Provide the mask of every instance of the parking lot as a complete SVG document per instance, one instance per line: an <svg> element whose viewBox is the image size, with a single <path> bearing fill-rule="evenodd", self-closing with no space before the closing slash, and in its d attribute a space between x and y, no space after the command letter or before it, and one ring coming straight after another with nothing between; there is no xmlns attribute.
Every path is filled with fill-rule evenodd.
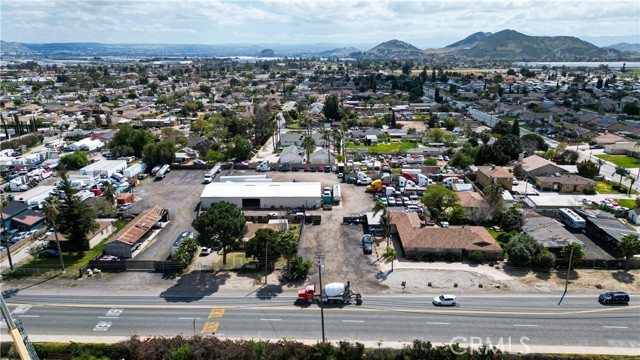
<svg viewBox="0 0 640 360"><path fill-rule="evenodd" d="M165 260L169 257L171 245L182 231L193 231L191 224L196 216L200 196L204 186L202 182L206 170L173 170L166 175L164 179L158 181L153 178L146 179L134 189L135 202L133 206L128 212L136 214L146 209L157 205L169 210L169 222L145 248L136 258L144 260Z"/></svg>
<svg viewBox="0 0 640 360"><path fill-rule="evenodd" d="M315 210L307 211L308 214L322 215L321 225L305 225L300 239L299 252L302 257L316 263L318 254L324 255L323 283L351 281L352 285L356 290L366 292L379 291L381 286L375 276L379 270L375 250L373 255L364 255L361 243L361 238L364 233L362 225L342 225L343 216L349 216L353 214L363 214L371 209L373 205L372 196L364 192L365 187L341 183L341 205L334 205L332 210ZM265 173L276 182L290 182L294 180L303 182L320 181L323 187L332 185L340 182L335 173L299 172L272 172ZM317 267L314 266L308 279L308 283L318 283ZM233 175L245 175L256 174L252 171L235 171Z"/></svg>

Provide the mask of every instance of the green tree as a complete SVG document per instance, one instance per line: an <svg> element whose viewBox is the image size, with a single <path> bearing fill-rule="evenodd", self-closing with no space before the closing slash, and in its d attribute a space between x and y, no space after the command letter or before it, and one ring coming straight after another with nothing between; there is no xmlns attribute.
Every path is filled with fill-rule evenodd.
<svg viewBox="0 0 640 360"><path fill-rule="evenodd" d="M512 134L508 134L503 136L499 139L493 144L498 152L509 156L511 160L517 159L519 155L522 151L522 147L520 142L520 138Z"/></svg>
<svg viewBox="0 0 640 360"><path fill-rule="evenodd" d="M621 183L623 179L623 177L629 174L629 172L625 167L617 166L616 166L615 170L615 174L619 175L620 177L619 187L621 187Z"/></svg>
<svg viewBox="0 0 640 360"><path fill-rule="evenodd" d="M211 132L213 129L213 125L209 122L206 120L202 118L198 118L197 120L192 123L190 127L192 132L202 135Z"/></svg>
<svg viewBox="0 0 640 360"><path fill-rule="evenodd" d="M298 247L299 243L297 234L291 231L285 231L278 234L277 248L279 253L285 258L286 262L286 277L291 280L292 272L291 260L298 254Z"/></svg>
<svg viewBox="0 0 640 360"><path fill-rule="evenodd" d="M525 218L523 213L519 209L512 207L503 212L501 216L501 226L503 230L507 232L514 231L521 231L524 224Z"/></svg>
<svg viewBox="0 0 640 360"><path fill-rule="evenodd" d="M427 137L428 137L433 140L433 142L437 143L441 142L444 137L446 134L444 131L438 128L433 128L435 129L429 129L426 133Z"/></svg>
<svg viewBox="0 0 640 360"><path fill-rule="evenodd" d="M556 258L554 254L548 251L544 251L537 256L535 262L538 267L544 269L548 269L553 268L555 264Z"/></svg>
<svg viewBox="0 0 640 360"><path fill-rule="evenodd" d="M77 193L78 191L73 188L65 171L60 171L59 175L62 181L58 188L62 191L60 212L57 218L58 231L68 239L67 243L70 251L74 251L80 256L84 256L84 251L89 250L89 243L87 235L100 227L96 221L96 213L90 206L81 200Z"/></svg>
<svg viewBox="0 0 640 360"><path fill-rule="evenodd" d="M534 238L529 235L522 233L518 233L509 240L507 251L509 263L517 266L526 267L534 263L539 254L543 253L544 249Z"/></svg>
<svg viewBox="0 0 640 360"><path fill-rule="evenodd" d="M516 117L513 121L512 127L511 130L511 134L516 135L514 136L520 137L520 128L519 121Z"/></svg>
<svg viewBox="0 0 640 360"><path fill-rule="evenodd" d="M266 228L257 230L255 236L244 244L245 253L247 257L253 257L257 259L266 266L268 266L267 262L269 258L273 264L280 256L278 244L278 233L272 229Z"/></svg>
<svg viewBox="0 0 640 360"><path fill-rule="evenodd" d="M571 256L572 266L581 262L585 258L585 254L583 246L577 242L567 242L561 250L561 254L568 262Z"/></svg>
<svg viewBox="0 0 640 360"><path fill-rule="evenodd" d="M530 142L534 144L535 144L535 150L538 151L547 151L549 147L543 137L537 134L533 133L528 133L530 134L526 134L521 137L521 141L522 143L526 143Z"/></svg>
<svg viewBox="0 0 640 360"><path fill-rule="evenodd" d="M148 130L138 129L133 129L132 125L124 124L126 125L121 125L109 143L109 148L114 148L120 146L129 146L134 149L134 154L137 158L142 156L144 147L148 144L153 142L156 140L156 136Z"/></svg>
<svg viewBox="0 0 640 360"><path fill-rule="evenodd" d="M628 196L632 196L631 195L632 188L636 180L636 178L635 177L631 175L627 175L627 179L630 183L630 185L628 191Z"/></svg>
<svg viewBox="0 0 640 360"><path fill-rule="evenodd" d="M232 248L236 246L240 238L246 234L247 228L244 215L234 204L222 201L223 202L214 203L204 212L192 222L192 226L199 234L197 238L198 243L203 246L213 247L217 245L221 246L223 251L223 263L226 267L227 254Z"/></svg>
<svg viewBox="0 0 640 360"><path fill-rule="evenodd" d="M451 190L442 185L438 184L427 187L420 201L430 210L432 215L437 219L442 215L445 209L454 207L453 206L457 203L458 199L457 195Z"/></svg>
<svg viewBox="0 0 640 360"><path fill-rule="evenodd" d="M228 158L233 158L237 161L242 161L246 160L250 158L253 146L249 140L245 138L240 135L236 135L233 139L233 144L227 152Z"/></svg>
<svg viewBox="0 0 640 360"><path fill-rule="evenodd" d="M510 124L508 120L507 120L501 119L503 120L500 120L494 125L492 129L493 133L498 133L496 134L504 135L511 134L512 132L512 124Z"/></svg>
<svg viewBox="0 0 640 360"><path fill-rule="evenodd" d="M89 163L86 152L80 151L75 151L74 153L68 154L61 157L59 162L61 166L62 166L66 169L71 170L77 170L85 166Z"/></svg>
<svg viewBox="0 0 640 360"><path fill-rule="evenodd" d="M309 136L305 136L302 141L301 144L302 148L305 149L307 162L309 161L310 155L310 154L315 147L315 142L313 138Z"/></svg>
<svg viewBox="0 0 640 360"><path fill-rule="evenodd" d="M341 121L342 115L340 109L340 103L338 98L334 95L329 95L326 99L322 110L324 115L328 120L335 121Z"/></svg>
<svg viewBox="0 0 640 360"><path fill-rule="evenodd" d="M109 204L113 205L115 201L116 192L116 188L112 182L108 181L104 181L102 184L102 191L105 198L109 203Z"/></svg>
<svg viewBox="0 0 640 360"><path fill-rule="evenodd" d="M435 158L429 157L425 159L423 163L426 166L436 166L437 164L437 159Z"/></svg>
<svg viewBox="0 0 640 360"><path fill-rule="evenodd" d="M593 179L597 174L598 176L598 165L593 162L586 160L583 161L578 163L577 162L577 166L578 174L581 176L586 178Z"/></svg>
<svg viewBox="0 0 640 360"><path fill-rule="evenodd" d="M502 195L504 191L504 189L501 184L492 184L484 187L483 192L487 203L496 211L500 213L502 209L503 199Z"/></svg>
<svg viewBox="0 0 640 360"><path fill-rule="evenodd" d="M487 129L484 129L479 135L479 137L483 144L486 145L488 144L492 137L492 133L491 130Z"/></svg>
<svg viewBox="0 0 640 360"><path fill-rule="evenodd" d="M147 165L148 167L152 168L157 165L166 164L172 164L175 160L175 143L171 140L165 140L157 143L153 143L149 144L144 147L144 155L143 160Z"/></svg>
<svg viewBox="0 0 640 360"><path fill-rule="evenodd" d="M188 266L192 259L198 247L198 243L194 239L190 237L185 239L180 245L176 251L171 255L171 260L175 263L179 265L184 267Z"/></svg>
<svg viewBox="0 0 640 360"><path fill-rule="evenodd" d="M622 255L626 258L625 269L627 270L629 269L629 265L634 255L640 254L640 240L636 234L628 234L623 237L618 244L618 248Z"/></svg>
<svg viewBox="0 0 640 360"><path fill-rule="evenodd" d="M42 206L42 210L45 215L50 223L54 231L54 236L59 256L62 273L65 273L65 268L62 253L58 236L58 231L56 221L60 214L61 210L62 203L58 197L49 196L43 201Z"/></svg>
<svg viewBox="0 0 640 360"><path fill-rule="evenodd" d="M381 255L381 259L386 263L391 263L391 271L392 273L394 268L393 263L396 259L397 261L397 254L396 250L392 247L388 245L385 252Z"/></svg>
<svg viewBox="0 0 640 360"><path fill-rule="evenodd" d="M466 168L467 167L474 164L475 159L471 156L461 151L457 151L451 159L450 163L449 163L451 166L458 167Z"/></svg>
<svg viewBox="0 0 640 360"><path fill-rule="evenodd" d="M453 118L448 118L444 121L444 125L446 129L446 130L451 131L455 130L454 129L458 124L457 120Z"/></svg>
<svg viewBox="0 0 640 360"><path fill-rule="evenodd" d="M626 114L630 116L636 116L640 115L640 105L638 101L632 101L634 102L629 102L623 106L622 111Z"/></svg>

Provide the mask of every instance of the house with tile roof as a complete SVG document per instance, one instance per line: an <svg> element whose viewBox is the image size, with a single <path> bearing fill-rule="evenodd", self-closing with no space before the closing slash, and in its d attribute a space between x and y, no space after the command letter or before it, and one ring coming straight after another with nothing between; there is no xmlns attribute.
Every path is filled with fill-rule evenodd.
<svg viewBox="0 0 640 360"><path fill-rule="evenodd" d="M547 176L552 175L558 173L562 174L567 172L567 171L554 163L537 155L533 155L523 159L521 163L524 171L526 175L533 177L540 176Z"/></svg>
<svg viewBox="0 0 640 360"><path fill-rule="evenodd" d="M483 187L498 183L502 185L506 189L511 191L513 183L514 176L506 168L498 166L493 165L491 166L478 166L477 177L477 182Z"/></svg>
<svg viewBox="0 0 640 360"><path fill-rule="evenodd" d="M463 261L474 251L480 251L485 259L494 260L502 259L502 249L483 226L458 226L444 227L424 226L417 213L393 212L390 217L391 231L397 235L407 257L430 256L437 258L443 258L452 256Z"/></svg>

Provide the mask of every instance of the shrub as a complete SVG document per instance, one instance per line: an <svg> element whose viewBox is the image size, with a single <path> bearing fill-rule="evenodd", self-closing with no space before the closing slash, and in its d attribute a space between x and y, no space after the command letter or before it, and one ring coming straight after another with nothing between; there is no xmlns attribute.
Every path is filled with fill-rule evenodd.
<svg viewBox="0 0 640 360"><path fill-rule="evenodd" d="M484 260L483 257L483 255L481 251L473 251L469 256L469 260L474 263L478 264L482 264Z"/></svg>
<svg viewBox="0 0 640 360"><path fill-rule="evenodd" d="M448 254L445 256L445 260L448 262L454 262L458 260L459 259L456 255L452 254Z"/></svg>
<svg viewBox="0 0 640 360"><path fill-rule="evenodd" d="M549 252L545 252L538 255L535 261L536 265L541 268L545 269L549 269L553 267L554 267L556 258L554 254Z"/></svg>

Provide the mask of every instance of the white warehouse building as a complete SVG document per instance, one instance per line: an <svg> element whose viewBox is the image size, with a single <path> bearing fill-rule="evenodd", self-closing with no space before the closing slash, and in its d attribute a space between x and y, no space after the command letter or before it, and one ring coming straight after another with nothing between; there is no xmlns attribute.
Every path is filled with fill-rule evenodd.
<svg viewBox="0 0 640 360"><path fill-rule="evenodd" d="M115 173L120 172L127 168L127 160L102 160L97 162L90 164L80 169L80 175L86 175L96 177L104 174L109 177Z"/></svg>
<svg viewBox="0 0 640 360"><path fill-rule="evenodd" d="M208 209L212 203L224 201L234 204L239 208L256 209L279 209L280 207L289 208L319 208L321 199L322 189L320 182L219 182L206 185L201 195L201 205L203 209Z"/></svg>

